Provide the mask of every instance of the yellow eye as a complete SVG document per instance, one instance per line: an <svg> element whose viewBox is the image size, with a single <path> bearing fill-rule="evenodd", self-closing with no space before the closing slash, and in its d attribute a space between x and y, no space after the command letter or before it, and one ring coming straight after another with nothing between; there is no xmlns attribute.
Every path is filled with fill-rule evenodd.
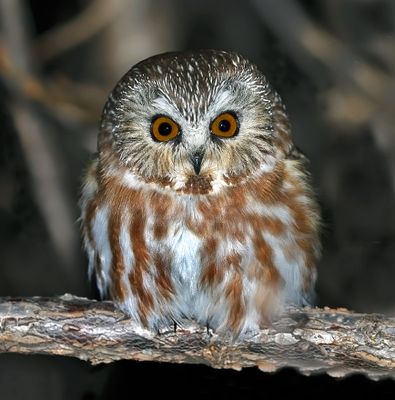
<svg viewBox="0 0 395 400"><path fill-rule="evenodd" d="M175 138L179 134L180 130L178 124L168 117L164 116L158 116L153 119L151 126L151 133L154 139L161 142L165 141L169 141Z"/></svg>
<svg viewBox="0 0 395 400"><path fill-rule="evenodd" d="M211 132L215 135L219 137L225 138L229 138L234 136L238 133L239 129L239 122L235 114L229 112L225 112L216 117L210 126Z"/></svg>

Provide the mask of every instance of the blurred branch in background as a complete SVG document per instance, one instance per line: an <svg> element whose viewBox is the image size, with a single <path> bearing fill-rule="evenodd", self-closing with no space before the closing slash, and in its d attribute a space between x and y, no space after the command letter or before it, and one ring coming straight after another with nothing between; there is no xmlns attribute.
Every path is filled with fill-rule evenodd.
<svg viewBox="0 0 395 400"><path fill-rule="evenodd" d="M109 89L132 64L168 46L169 35L162 31L171 18L171 11L151 13L150 3L142 0L117 0L110 2L103 0L95 0L88 2L88 6L73 18L33 39L31 35L28 15L29 11L23 0L0 0L1 16L0 23L3 27L0 39L0 72L7 85L23 97L38 102L47 108L63 124L80 124L86 122L97 125L103 105ZM101 70L107 63L111 73L107 81L96 84L88 81L80 82L75 78L67 77L59 67L59 72L42 78L45 65L51 60L58 57L98 35L101 31L103 34L94 40L100 44L98 48L100 64L95 67ZM147 25L148 16L154 19L152 23ZM161 23L156 25L156 19L161 19Z"/></svg>
<svg viewBox="0 0 395 400"><path fill-rule="evenodd" d="M78 260L81 256L77 210L78 189L83 167L78 161L84 148L92 152L95 148L97 129L101 111L111 85L135 62L165 48L169 37L166 24L170 17L171 8L164 12L151 6L151 1L135 0L118 0L114 1L94 0L86 2L83 7L66 20L37 35L33 28L32 3L25 0L0 0L0 83L8 96L7 107L12 117L20 146L23 152L30 179L32 193L53 246L57 252L60 262L55 262L56 266L64 266L61 276L65 278L65 288L86 287L85 281L76 282L85 268ZM76 72L67 70L74 62L77 66ZM84 75L83 70L87 71L88 79ZM82 54L77 59L75 54ZM50 290L51 282L46 287ZM69 170L70 166L77 171ZM31 238L32 246L35 239Z"/></svg>
<svg viewBox="0 0 395 400"><path fill-rule="evenodd" d="M97 47L97 67L107 72L106 80L112 85L135 63L151 55L173 47L174 33L168 26L172 26L172 6L166 2L157 3L145 0L92 0L82 11L73 18L39 35L35 40L33 46L33 52L39 61L44 64L57 58L76 47L80 46L89 40Z"/></svg>
<svg viewBox="0 0 395 400"><path fill-rule="evenodd" d="M60 176L57 153L48 139L49 126L38 116L26 94L39 94L42 98L43 92L35 79L26 78L33 75L33 67L30 55L31 36L27 16L28 12L25 8L25 2L21 0L0 0L0 23L2 27L0 49L0 73L6 87L12 95L10 109L19 138L32 179L32 189L38 206L46 223L47 228L54 245L62 261L61 265L66 266L65 276L69 276L73 271L69 269L75 261L74 257L76 244L78 240L74 226L74 220ZM9 79L14 72L19 70L24 78L21 82L25 82L25 92L19 90L20 79Z"/></svg>
<svg viewBox="0 0 395 400"><path fill-rule="evenodd" d="M16 97L22 98L28 101L36 103L45 108L60 124L79 127L83 123L97 124L101 109L103 105L102 103L107 94L104 88L97 85L81 82L72 81L64 76L55 76L50 80L41 78L36 74L31 71L23 70L16 64L15 64L4 42L0 37L0 76L8 90Z"/></svg>
<svg viewBox="0 0 395 400"><path fill-rule="evenodd" d="M34 51L41 62L45 63L89 39L119 18L120 13L123 11L127 4L127 0L92 0L84 10L74 18L42 34L35 40L34 47Z"/></svg>
<svg viewBox="0 0 395 400"><path fill-rule="evenodd" d="M395 193L395 115L394 111L395 99L395 37L383 33L381 37L376 31L367 44L367 49L375 54L377 60L375 64L359 54L357 46L342 41L324 27L311 19L298 2L291 0L284 0L280 2L273 0L251 0L264 22L282 42L298 65L313 79L320 80L320 73L317 67L317 61L326 67L325 75L332 80L330 89L323 94L327 107L327 116L335 126L360 124L369 123L372 127L380 147L387 160L391 173ZM332 12L327 14L338 20L345 4L351 2L333 2L327 2ZM392 4L391 8L395 18L395 8Z"/></svg>

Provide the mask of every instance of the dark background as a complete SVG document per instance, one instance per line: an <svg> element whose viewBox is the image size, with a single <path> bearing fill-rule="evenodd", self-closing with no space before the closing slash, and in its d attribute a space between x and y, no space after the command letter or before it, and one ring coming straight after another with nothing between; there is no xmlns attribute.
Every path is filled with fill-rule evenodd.
<svg viewBox="0 0 395 400"><path fill-rule="evenodd" d="M238 51L260 66L284 100L291 118L295 142L310 159L315 188L323 210L323 256L318 268L317 305L344 306L358 311L395 314L395 2L391 0L319 0L315 1L279 0L158 0L0 0L0 296L58 295L67 292L88 297L96 296L86 276L86 260L81 250L77 203L82 174L94 149L101 110L107 95L121 75L133 64L155 53L192 48L218 48ZM92 367L77 360L38 356L0 355L0 399L108 399L124 391L132 398L141 387L148 394L175 396L194 394L217 397L233 394L267 396L269 392L281 395L291 391L308 397L347 391L385 398L393 397L395 386L391 381L373 382L359 376L338 380L326 376L304 377L289 369L270 376L252 368L241 372L219 371L201 366L122 362L107 366Z"/></svg>

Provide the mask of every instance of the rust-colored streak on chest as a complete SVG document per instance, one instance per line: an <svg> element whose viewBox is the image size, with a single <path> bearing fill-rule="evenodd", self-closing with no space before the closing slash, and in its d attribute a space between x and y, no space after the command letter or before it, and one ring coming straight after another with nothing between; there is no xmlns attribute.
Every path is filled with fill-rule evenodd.
<svg viewBox="0 0 395 400"><path fill-rule="evenodd" d="M254 250L257 262L252 265L251 266L249 271L250 277L259 281L264 282L271 287L274 288L278 287L279 283L281 282L281 278L279 273L274 264L273 259L273 250L262 236L262 232L259 231L255 233L253 240Z"/></svg>
<svg viewBox="0 0 395 400"><path fill-rule="evenodd" d="M202 217L200 221L191 225L192 230L196 231L198 235L205 237L215 232L219 237L224 238L228 236L240 241L244 241L244 235L241 228L244 217L245 201L245 196L243 188L230 187L221 196L210 196L198 202L197 209Z"/></svg>
<svg viewBox="0 0 395 400"><path fill-rule="evenodd" d="M85 212L84 225L83 230L84 228L84 233L88 240L91 245L94 246L94 241L92 231L92 225L98 209L98 206L96 197L93 198L93 199L88 202Z"/></svg>
<svg viewBox="0 0 395 400"><path fill-rule="evenodd" d="M225 297L229 300L230 308L228 316L228 324L233 332L239 331L245 312L245 306L243 300L243 289L242 278L240 274L236 274L229 284L227 286L225 290Z"/></svg>
<svg viewBox="0 0 395 400"><path fill-rule="evenodd" d="M222 280L224 275L224 269L227 268L217 264L216 258L216 254L218 246L218 239L213 236L206 238L202 247L201 253L200 255L203 268L201 278L201 283L203 287L209 287L213 285L219 284Z"/></svg>
<svg viewBox="0 0 395 400"><path fill-rule="evenodd" d="M254 251L257 262L251 265L248 273L251 279L252 279L267 283L265 284L276 290L281 282L281 277L276 267L275 267L273 258L274 256L272 247L267 242L262 235L266 232L276 236L283 233L286 229L284 223L278 219L250 214L246 222L253 228L253 235L252 239Z"/></svg>
<svg viewBox="0 0 395 400"><path fill-rule="evenodd" d="M227 273L231 278L224 288L223 296L226 298L229 305L229 309L227 317L227 325L235 332L239 330L245 313L245 306L243 298L243 292L241 264L242 256L238 251L234 249L226 252L220 257L219 249L221 245L227 246L225 242L231 242L230 247L235 242L245 243L245 232L243 231L245 212L245 196L243 188L231 187L220 196L206 198L198 203L198 210L202 216L201 223L195 227L200 235L205 238L201 253L202 267L201 283L204 288L210 289L220 285Z"/></svg>
<svg viewBox="0 0 395 400"><path fill-rule="evenodd" d="M218 284L222 280L226 270L231 270L240 273L241 254L234 250L225 255L222 260L218 260L217 253L220 241L228 241L242 244L246 243L246 237L249 226L253 231L252 239L256 250L257 257L261 262L253 268L258 279L263 279L263 273L267 273L265 277L274 283L279 282L279 276L273 264L271 249L263 239L262 232L266 230L274 234L281 234L285 228L284 224L279 220L248 212L246 194L257 197L249 185L232 186L220 196L202 200L198 205L198 209L202 216L202 222L193 226L200 236L206 238L202 249L203 259L203 266L202 283L206 286ZM260 189L266 185L267 198L272 201L276 189L275 185L278 181L276 175L260 183ZM255 181L252 185L256 185Z"/></svg>
<svg viewBox="0 0 395 400"><path fill-rule="evenodd" d="M155 241L160 242L168 238L168 232L172 221L170 220L180 213L179 206L172 196L166 193L154 192L150 194L148 204L150 213L154 219L153 226L153 234ZM173 296L174 292L171 280L170 267L173 261L173 255L170 249L166 252L163 242L161 252L155 252L152 256L153 264L156 271L155 278L155 283L158 290L164 299L168 300Z"/></svg>
<svg viewBox="0 0 395 400"><path fill-rule="evenodd" d="M156 269L155 283L161 296L166 300L170 300L174 295L174 291L171 280L170 271L170 266L172 261L170 253L165 259L163 254L158 253L154 253L153 258L153 262Z"/></svg>
<svg viewBox="0 0 395 400"><path fill-rule="evenodd" d="M281 190L284 180L285 173L283 164L279 164L272 173L264 174L258 178L254 178L249 181L245 186L245 190L249 193L258 201L264 204L277 204L283 200L283 194Z"/></svg>
<svg viewBox="0 0 395 400"><path fill-rule="evenodd" d="M110 275L112 284L110 288L110 294L112 298L121 301L125 300L126 294L126 289L122 284L121 277L124 272L125 268L122 251L120 246L121 218L118 207L113 207L110 214L109 218L108 227L108 231L109 241L112 253L112 258Z"/></svg>
<svg viewBox="0 0 395 400"><path fill-rule="evenodd" d="M122 301L126 295L126 289L123 285L123 275L125 271L124 259L120 245L121 225L130 217L128 231L131 244L131 251L133 255L134 262L130 269L129 275L130 289L138 301L140 317L143 323L147 326L147 316L152 309L154 301L152 295L144 285L144 274L148 272L148 267L151 261L150 256L144 236L146 225L146 207L142 193L139 191L131 189L122 185L117 178L110 178L103 181L100 188L100 192L106 204L110 206L109 237L110 245L113 256L111 271L111 280L113 288L111 296Z"/></svg>
<svg viewBox="0 0 395 400"><path fill-rule="evenodd" d="M150 195L148 204L149 206L149 210L152 215L154 219L153 226L153 233L155 240L161 241L167 237L169 228L171 215L178 211L176 206L170 195L154 192Z"/></svg>
<svg viewBox="0 0 395 400"><path fill-rule="evenodd" d="M269 232L270 234L274 236L278 236L282 235L286 233L287 228L283 221L282 222L279 218L267 217L262 217L260 223L261 221L261 226L262 230Z"/></svg>
<svg viewBox="0 0 395 400"><path fill-rule="evenodd" d="M273 250L264 237L264 232L277 237L285 233L288 228L285 223L279 218L262 214L257 212L247 211L245 219L245 223L250 226L253 232L252 238L253 248L257 262L250 266L248 273L250 277L262 282L266 282L266 286L276 289L281 282L281 277L274 263L273 256L274 258ZM269 206L286 206L282 203L283 195L281 189L283 185L284 170L281 164L273 173L268 174L264 174L258 179L254 179L246 185L246 191L252 199L264 207Z"/></svg>
<svg viewBox="0 0 395 400"><path fill-rule="evenodd" d="M138 308L141 321L147 326L147 317L153 306L154 300L151 292L144 285L143 278L143 274L148 273L148 267L151 260L145 240L144 233L146 222L146 215L142 208L140 207L134 210L130 226L130 238L131 236L133 254L135 259L134 265L129 275L129 279L132 291L137 297L139 306Z"/></svg>
<svg viewBox="0 0 395 400"><path fill-rule="evenodd" d="M124 263L125 258L120 244L122 224L124 223L127 216L128 207L132 204L138 201L139 196L137 192L124 187L120 185L117 179L113 178L102 181L102 184L99 188L99 199L109 207L108 233L108 237L112 255L112 259L110 273L111 283L110 288L110 296L119 301L123 301L127 295L127 288L125 287L122 279L125 272L126 267Z"/></svg>
<svg viewBox="0 0 395 400"><path fill-rule="evenodd" d="M314 233L312 224L309 220L309 212L308 207L298 201L298 196L304 195L302 182L287 182L291 185L285 185L287 175L283 165L279 165L272 173L265 174L242 185L229 187L222 195L215 198L207 198L198 203L198 209L202 216L202 223L194 226L205 240L202 252L203 267L202 282L203 287L214 287L222 281L227 270L231 277L225 288L224 294L228 298L229 306L228 323L236 331L242 320L245 308L242 277L245 273L252 282L259 282L265 289L257 292L254 298L257 309L263 312L270 310L273 305L272 300L283 284L283 280L275 263L275 251L285 251L286 249L277 249L265 239L265 233L277 238L295 234L295 240L299 247L299 252L304 251L310 255L311 240L303 240L298 238ZM236 246L221 258L217 257L221 241L227 241L245 243L248 235L254 255L252 263L244 266L245 270L241 271L242 255L235 250ZM292 217L299 222L297 233L295 227L288 219L270 215L271 207L283 208L285 213L290 212ZM258 205L250 209L248 206L250 199ZM268 212L259 212L259 205ZM280 239L277 246L282 246Z"/></svg>

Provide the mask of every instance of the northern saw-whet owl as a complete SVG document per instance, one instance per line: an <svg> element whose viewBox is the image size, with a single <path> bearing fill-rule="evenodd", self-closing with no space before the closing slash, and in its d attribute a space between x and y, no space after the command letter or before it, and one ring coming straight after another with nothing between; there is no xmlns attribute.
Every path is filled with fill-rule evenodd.
<svg viewBox="0 0 395 400"><path fill-rule="evenodd" d="M319 255L319 213L309 182L304 159L291 142L289 122L280 98L257 67L236 53L211 50L159 54L139 63L127 72L114 88L104 108L98 142L98 152L86 175L81 201L84 243L89 259L89 272L95 274L99 291L103 297L109 297L135 321L143 327L159 331L183 319L191 319L218 332L235 336L260 330L284 304L306 305L311 302L316 276L315 264Z"/></svg>

